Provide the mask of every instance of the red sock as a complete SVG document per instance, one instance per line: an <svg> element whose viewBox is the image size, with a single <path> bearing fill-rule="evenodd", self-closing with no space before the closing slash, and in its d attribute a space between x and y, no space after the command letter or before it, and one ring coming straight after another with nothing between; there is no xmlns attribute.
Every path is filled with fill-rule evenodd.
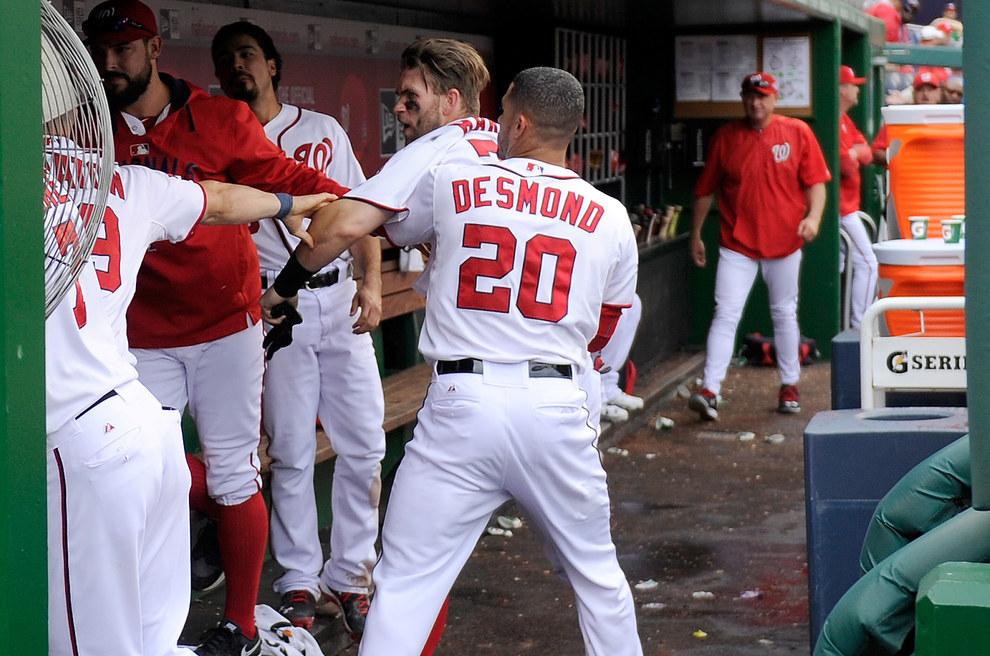
<svg viewBox="0 0 990 656"><path fill-rule="evenodd" d="M226 579L226 594L225 617L237 624L248 638L254 638L256 634L254 611L258 594L268 532L268 512L262 496L259 491L246 501L234 506L219 506L218 538Z"/></svg>
<svg viewBox="0 0 990 656"><path fill-rule="evenodd" d="M191 475L192 482L189 496L190 508L215 520L220 514L220 506L209 496L206 481L206 472L204 463L193 455L186 453L186 459Z"/></svg>
<svg viewBox="0 0 990 656"><path fill-rule="evenodd" d="M435 649L438 646L444 630L448 612L449 598L448 596L444 602L436 620L423 650L420 656L432 656Z"/></svg>

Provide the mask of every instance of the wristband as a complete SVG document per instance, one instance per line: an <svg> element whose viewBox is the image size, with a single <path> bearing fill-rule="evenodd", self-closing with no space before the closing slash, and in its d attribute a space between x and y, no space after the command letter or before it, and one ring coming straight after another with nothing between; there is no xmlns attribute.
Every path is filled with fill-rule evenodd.
<svg viewBox="0 0 990 656"><path fill-rule="evenodd" d="M289 193L279 192L275 194L280 203L280 209L273 217L274 219L281 220L285 218L291 211L293 207L293 198Z"/></svg>
<svg viewBox="0 0 990 656"><path fill-rule="evenodd" d="M289 258L285 265L273 282L272 287L277 294L284 298L290 298L296 295L299 290L310 278L314 273L305 269L298 260L294 252Z"/></svg>

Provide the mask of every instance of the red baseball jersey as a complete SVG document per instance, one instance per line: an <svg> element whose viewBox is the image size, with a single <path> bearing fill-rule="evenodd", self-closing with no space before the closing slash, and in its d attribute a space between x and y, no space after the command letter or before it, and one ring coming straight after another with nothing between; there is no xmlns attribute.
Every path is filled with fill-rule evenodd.
<svg viewBox="0 0 990 656"><path fill-rule="evenodd" d="M840 118L840 146L839 150L840 158L840 216L844 216L860 209L861 182L860 169L861 164L870 163L867 161L863 161L858 157L854 158L850 152L856 145L868 145L866 138L858 129L847 113L841 113Z"/></svg>
<svg viewBox="0 0 990 656"><path fill-rule="evenodd" d="M207 179L244 184L266 191L299 194L327 192L343 195L347 189L314 170L290 159L268 139L260 123L244 102L212 95L184 81L160 74L171 90L172 101L153 126L146 128L139 119L121 113L114 116L115 160L120 164L137 164L196 181ZM238 332L260 320L259 298L261 293L259 259L247 225L243 226L202 226L181 243L156 242L147 253L139 275L137 289L127 317L128 338L132 348L168 348L208 342Z"/></svg>
<svg viewBox="0 0 990 656"><path fill-rule="evenodd" d="M779 258L789 255L802 247L804 242L796 230L807 211L806 188L832 178L820 147L810 127L800 119L774 115L768 127L762 130L754 130L743 120L735 120L721 127L712 137L706 165L695 187L697 197L718 193L718 207L722 217L720 228L720 245L755 259Z"/></svg>

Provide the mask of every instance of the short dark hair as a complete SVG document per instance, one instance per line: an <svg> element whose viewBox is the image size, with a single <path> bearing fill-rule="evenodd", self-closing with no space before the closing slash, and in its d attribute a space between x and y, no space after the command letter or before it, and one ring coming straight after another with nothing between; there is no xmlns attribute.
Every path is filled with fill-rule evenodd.
<svg viewBox="0 0 990 656"><path fill-rule="evenodd" d="M535 67L522 70L513 80L508 95L512 100L519 112L526 114L535 126L546 134L548 138L565 142L570 140L581 125L585 104L584 91L579 81L570 73L561 69L548 67Z"/></svg>
<svg viewBox="0 0 990 656"><path fill-rule="evenodd" d="M456 89L460 92L467 111L475 115L480 114L480 93L489 83L490 75L480 54L469 43L447 38L423 38L415 41L405 49L401 56L400 65L402 70L412 69L419 70L423 76L427 89L435 93L442 94L452 89Z"/></svg>
<svg viewBox="0 0 990 656"><path fill-rule="evenodd" d="M273 88L277 90L282 70L282 58L271 37L262 27L246 21L238 21L221 27L214 36L211 47L212 58L216 68L220 48L231 38L235 36L245 35L254 39L263 51L264 57L275 61L276 72L272 79Z"/></svg>

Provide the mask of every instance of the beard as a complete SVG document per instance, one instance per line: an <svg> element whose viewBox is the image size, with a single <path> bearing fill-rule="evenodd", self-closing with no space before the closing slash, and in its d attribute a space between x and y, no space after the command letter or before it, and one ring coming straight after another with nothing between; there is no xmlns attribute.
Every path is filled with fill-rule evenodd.
<svg viewBox="0 0 990 656"><path fill-rule="evenodd" d="M109 74L105 76L106 82L116 78L126 80L126 85L121 89L105 86L109 106L111 110L121 110L135 103L149 87L152 69L149 61L145 69L131 79L122 73Z"/></svg>
<svg viewBox="0 0 990 656"><path fill-rule="evenodd" d="M224 94L233 99L240 100L249 104L256 100L259 96L259 90L252 77L250 80L246 79L239 79L232 82L229 89L224 89Z"/></svg>
<svg viewBox="0 0 990 656"><path fill-rule="evenodd" d="M408 126L411 132L406 138L408 143L444 125L443 117L438 105L430 110L423 110L420 115L419 120L416 124Z"/></svg>

